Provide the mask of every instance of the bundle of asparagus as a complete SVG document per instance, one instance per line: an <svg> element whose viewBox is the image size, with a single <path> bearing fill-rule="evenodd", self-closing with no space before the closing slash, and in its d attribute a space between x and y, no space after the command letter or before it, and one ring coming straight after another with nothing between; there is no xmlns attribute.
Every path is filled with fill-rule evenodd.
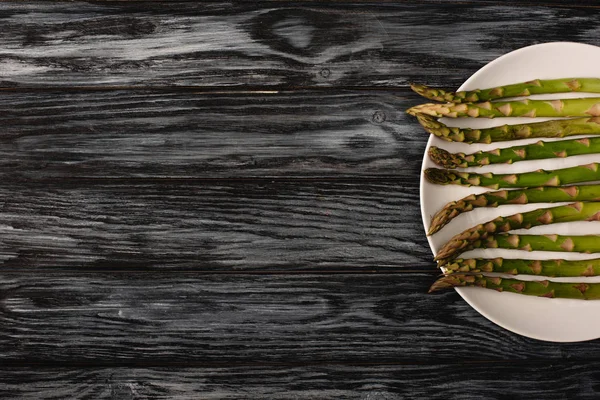
<svg viewBox="0 0 600 400"><path fill-rule="evenodd" d="M446 275L434 283L430 291L459 286L481 286L503 291L552 297L592 299L600 299L600 284L578 284L543 281L526 282L481 275L490 272L552 276L594 276L600 273L600 259L571 261L563 260L493 259L456 259L463 251L479 248L494 248L592 253L600 252L600 235L577 236L508 234L511 230L561 222L580 221L600 221L600 185L561 186L571 184L600 180L599 163L547 171L541 170L517 174L468 173L450 169L581 155L600 153L600 138L586 138L537 143L470 153L452 153L437 147L430 147L429 156L434 162L447 169L428 168L424 175L431 183L489 187L493 189L516 188L472 195L448 204L434 216L428 234L436 233L458 215L478 207L496 207L500 205L545 202L578 201L569 205L536 210L493 219L456 235L441 248L435 259ZM492 101L509 97L548 93L585 92L600 93L600 78L569 78L550 80L537 80L493 88L460 92L449 92L420 85L411 85L414 91L429 99L444 102L423 104L411 108L406 112L415 116L427 132L444 140L467 143L488 143L529 138L562 138L575 135L600 135L600 97L575 99ZM501 126L481 129L448 127L436 119L442 117L458 118L463 117L573 117L577 118Z"/></svg>

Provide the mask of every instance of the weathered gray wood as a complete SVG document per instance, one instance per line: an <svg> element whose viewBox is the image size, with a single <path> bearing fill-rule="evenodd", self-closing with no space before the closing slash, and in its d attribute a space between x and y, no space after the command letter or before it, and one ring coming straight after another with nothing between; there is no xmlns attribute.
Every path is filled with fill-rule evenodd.
<svg viewBox="0 0 600 400"><path fill-rule="evenodd" d="M0 275L0 364L26 366L38 363L48 366L65 365L123 366L176 364L229 366L238 363L378 363L437 363L442 361L554 359L558 362L566 357L589 357L600 352L600 341L566 345L538 342L507 332L483 318L453 292L427 296L426 291L436 273L352 275L229 275L159 274L148 272L120 274L71 272L50 274L14 273Z"/></svg>
<svg viewBox="0 0 600 400"><path fill-rule="evenodd" d="M422 365L383 365L249 366L190 368L173 367L165 368L87 368L83 369L47 368L0 368L0 397L37 400L43 398L112 399L158 399L195 400L200 398L223 399L355 399L382 400L408 398L415 399L466 399L541 398L562 400L567 398L597 399L600 393L596 384L600 368L599 361L586 362L566 361L555 363L540 361L523 364L518 362L504 363L477 363Z"/></svg>
<svg viewBox="0 0 600 400"><path fill-rule="evenodd" d="M337 2L312 4L258 3L132 2L85 3L81 2L28 2L0 2L0 74L1 86L130 86L163 85L217 87L263 86L272 87L340 86L361 87L399 87L414 79L437 85L456 86L481 66L506 52L542 41L574 41L598 44L596 28L600 22L600 14L577 8L493 6L476 2L467 5L444 2L437 4L410 3L346 4Z"/></svg>
<svg viewBox="0 0 600 400"><path fill-rule="evenodd" d="M389 176L413 183L417 182L427 135L414 119L403 111L421 101L417 96L405 90L395 93L365 92L314 92L211 94L117 91L72 93L6 93L0 97L0 176L3 180L21 178L38 180L45 178L171 178L308 177Z"/></svg>
<svg viewBox="0 0 600 400"><path fill-rule="evenodd" d="M598 13L593 8L520 7L492 2L390 2L375 4L255 2L0 2L0 187L0 398L356 398L363 399L418 398L598 398L598 341L568 345L541 343L506 332L483 318L452 292L430 297L424 293L436 276L419 219L417 178L426 137L402 111L419 100L404 89L410 79L437 85L456 86L487 61L516 48L543 41L568 40L597 44Z"/></svg>
<svg viewBox="0 0 600 400"><path fill-rule="evenodd" d="M434 266L421 223L417 184L401 185L392 180L388 182L250 182L196 183L192 182L131 184L92 181L44 184L0 183L0 268L7 270L38 268L133 269L166 269L208 271L243 271L264 270L275 271L308 270L327 272L357 270L364 271L388 269L433 270Z"/></svg>

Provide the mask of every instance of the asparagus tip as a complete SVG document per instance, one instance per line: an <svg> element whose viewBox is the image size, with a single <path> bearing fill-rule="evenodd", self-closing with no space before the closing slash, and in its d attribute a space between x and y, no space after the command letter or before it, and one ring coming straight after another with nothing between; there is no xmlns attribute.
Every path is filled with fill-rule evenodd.
<svg viewBox="0 0 600 400"><path fill-rule="evenodd" d="M458 287L466 286L470 286L477 285L476 280L482 278L482 275L478 274L469 274L459 273L457 274L453 274L445 275L441 277L432 284L428 292L429 293L441 290Z"/></svg>
<svg viewBox="0 0 600 400"><path fill-rule="evenodd" d="M438 101L442 102L446 102L454 98L451 93L446 92L445 90L433 88L420 84L411 83L410 86L413 91L418 94L430 100Z"/></svg>
<svg viewBox="0 0 600 400"><path fill-rule="evenodd" d="M461 167L465 166L463 162L460 157L441 148L435 146L431 146L429 150L429 156L436 164L441 166L445 168L454 168Z"/></svg>
<svg viewBox="0 0 600 400"><path fill-rule="evenodd" d="M420 113L416 113L415 115L418 121L425 131L431 134L441 138L445 140L450 140L446 137L450 133L450 129L444 124L440 122L432 116L426 114Z"/></svg>
<svg viewBox="0 0 600 400"><path fill-rule="evenodd" d="M438 184L450 184L453 180L454 171L436 168L429 168L424 171L426 179L431 183Z"/></svg>
<svg viewBox="0 0 600 400"><path fill-rule="evenodd" d="M419 106L415 106L406 110L406 113L412 116L414 116L418 118L419 112L417 107Z"/></svg>
<svg viewBox="0 0 600 400"><path fill-rule="evenodd" d="M434 234L441 230L444 226L448 224L450 220L454 217L451 212L455 210L454 206L455 206L456 202L452 202L447 204L444 208L434 215L431 219L431 224L427 234L429 236Z"/></svg>
<svg viewBox="0 0 600 400"><path fill-rule="evenodd" d="M464 286L465 282L464 281L464 275L460 274L453 274L447 275L441 277L433 283L429 289L428 293L430 293L455 287L460 286Z"/></svg>
<svg viewBox="0 0 600 400"><path fill-rule="evenodd" d="M416 93L422 96L426 97L424 94L428 88L424 85L415 83L410 83L410 88Z"/></svg>

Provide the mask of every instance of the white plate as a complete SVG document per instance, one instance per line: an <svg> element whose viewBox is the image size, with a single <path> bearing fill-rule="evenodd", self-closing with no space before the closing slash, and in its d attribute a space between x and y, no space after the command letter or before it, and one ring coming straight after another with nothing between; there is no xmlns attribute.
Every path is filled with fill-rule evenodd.
<svg viewBox="0 0 600 400"><path fill-rule="evenodd" d="M479 288L457 288L458 293L476 310L491 321L515 333L541 340L560 342L570 342L594 339L600 337L600 301L590 301L541 298ZM558 42L531 46L514 51L487 64L466 81L458 90L471 90L531 80L571 77L600 77L600 47L582 44ZM497 217L538 208L555 206L559 204L542 203L523 206L504 206L497 208L479 209L461 215L433 236L428 237L430 247L434 253L454 235L477 224ZM433 185L426 181L422 172L421 177L421 208L425 229L429 229L430 217L448 202L459 199L471 193L480 193L487 190L480 188L467 188L454 185ZM469 169L478 172L492 172L505 173L531 171L539 168L554 169L600 161L600 155L588 155L549 160L520 162L513 165L498 165ZM548 258L595 258L600 256L550 252L531 252L491 249L464 253L465 257ZM582 222L557 224L529 229L528 233L593 234L600 234L600 222ZM541 121L545 119L516 118L477 119L468 118L464 119L442 119L449 125L468 127L487 127L509 123ZM453 151L471 152L479 150L513 146L518 142L504 142L487 145L454 143L449 143L432 136L428 142L426 151L433 145ZM531 98L600 97L600 94L580 94L538 95ZM558 281L573 281L600 282L600 277L551 279ZM425 154L422 169L437 167ZM541 279L522 275L519 279ZM528 143L523 140L519 144Z"/></svg>

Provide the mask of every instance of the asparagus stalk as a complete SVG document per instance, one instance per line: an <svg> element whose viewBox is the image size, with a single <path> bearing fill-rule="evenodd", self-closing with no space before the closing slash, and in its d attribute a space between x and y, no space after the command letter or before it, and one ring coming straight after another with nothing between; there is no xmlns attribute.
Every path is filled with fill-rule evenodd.
<svg viewBox="0 0 600 400"><path fill-rule="evenodd" d="M480 129L449 127L430 116L423 114L417 114L416 116L419 122L427 132L444 140L453 142L476 143L486 143L515 140L529 138L559 138L576 135L600 135L600 118L594 117L587 117L571 119L555 120L526 124L504 125L496 127Z"/></svg>
<svg viewBox="0 0 600 400"><path fill-rule="evenodd" d="M460 250L465 251L481 248L494 248L530 251L576 252L589 254L600 252L600 235L569 236L555 235L521 235L501 233L484 239L474 241ZM443 266L451 262L451 258L437 260L439 266ZM452 257L458 255L453 253Z"/></svg>
<svg viewBox="0 0 600 400"><path fill-rule="evenodd" d="M432 88L423 85L415 84L411 85L412 90L424 97L437 101L457 103L483 101L508 97L527 96L534 94L580 92L600 93L600 79L596 78L562 78L564 79L542 80L537 79L531 81L508 85L485 89L479 89L471 91L465 91L455 92Z"/></svg>
<svg viewBox="0 0 600 400"><path fill-rule="evenodd" d="M430 103L419 105L411 108L406 112L412 115L420 114L424 114L436 117L447 117L451 118L466 117L485 117L489 118L500 117L555 117L600 116L600 98L578 98L576 99L532 100L528 99L512 101L489 102L475 103Z"/></svg>
<svg viewBox="0 0 600 400"><path fill-rule="evenodd" d="M595 300L600 299L600 283L579 283L543 281L523 281L498 277L491 277L478 274L473 275L463 274L452 274L439 278L431 287L429 292L455 287L468 287L473 286L520 294L552 298L563 298L587 300Z"/></svg>
<svg viewBox="0 0 600 400"><path fill-rule="evenodd" d="M600 185L580 185L578 186L554 187L542 187L513 190L505 190L486 192L478 195L472 194L457 201L450 202L442 209L433 216L428 234L431 235L437 232L452 220L462 213L471 211L475 208L484 207L496 207L501 205L518 204L563 202L578 201L600 201Z"/></svg>
<svg viewBox="0 0 600 400"><path fill-rule="evenodd" d="M577 202L568 205L539 209L523 213L519 213L504 217L500 216L488 222L474 226L451 238L438 252L434 260L449 259L465 249L469 248L474 242L485 239L494 234L502 232L506 232L516 229L528 229L534 226L546 225L554 223L578 221L600 221L600 203L596 202L590 203Z"/></svg>
<svg viewBox="0 0 600 400"><path fill-rule="evenodd" d="M425 176L428 181L435 184L451 184L467 186L481 186L494 189L505 188L518 188L542 186L556 186L600 180L600 174L599 163L592 163L590 164L554 170L539 170L525 173L513 174L473 173L433 168L429 168L425 170Z"/></svg>
<svg viewBox="0 0 600 400"><path fill-rule="evenodd" d="M581 236L561 235L526 235L504 234L498 234L477 242L470 246L471 249L479 247L486 248L492 248L515 249L527 251L551 251L574 252L590 254L600 252L600 235L585 235Z"/></svg>
<svg viewBox="0 0 600 400"><path fill-rule="evenodd" d="M470 154L460 153L451 153L443 149L433 146L429 150L429 156L435 163L446 168L462 168L480 166L492 164L506 163L510 164L521 161L546 159L555 158L562 158L570 156L600 153L600 138L584 138L549 142L539 141L533 144L523 145L487 151L480 151Z"/></svg>
<svg viewBox="0 0 600 400"><path fill-rule="evenodd" d="M472 273L493 272L509 274L521 274L536 275L554 277L562 277L595 276L600 275L600 259L578 260L566 260L562 259L550 260L514 259L505 259L501 258L489 259L480 259L456 259L440 267L445 269L447 273L466 272Z"/></svg>

